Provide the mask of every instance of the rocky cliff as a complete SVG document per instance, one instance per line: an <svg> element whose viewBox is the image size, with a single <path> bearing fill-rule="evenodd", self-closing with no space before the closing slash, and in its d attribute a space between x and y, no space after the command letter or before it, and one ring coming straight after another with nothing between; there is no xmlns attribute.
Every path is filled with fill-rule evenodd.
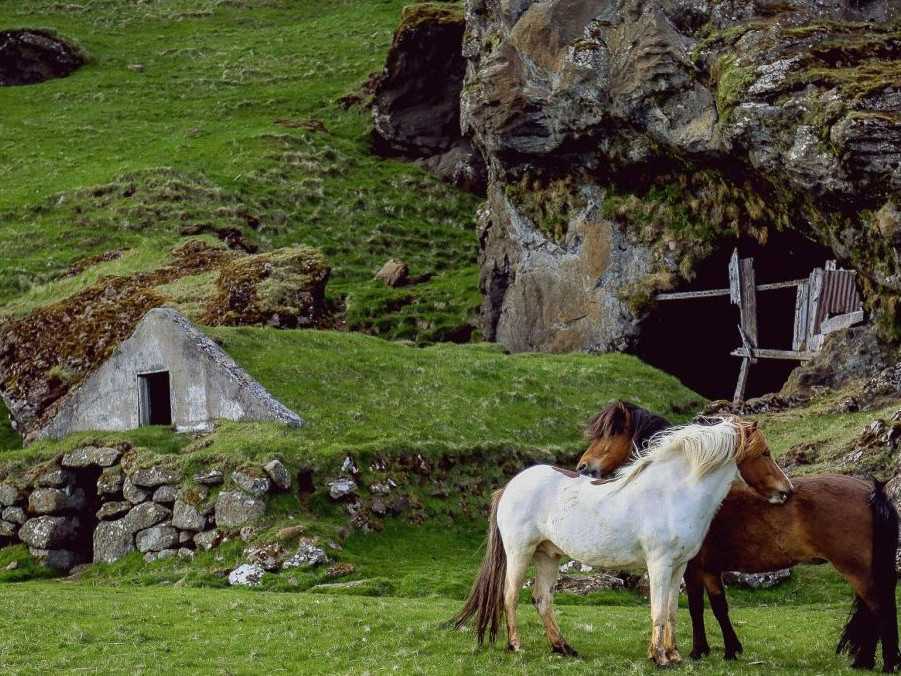
<svg viewBox="0 0 901 676"><path fill-rule="evenodd" d="M689 284L698 265L716 253L748 241L776 260L785 254L778 243L785 232L829 249L842 264L859 269L867 305L883 334L897 337L901 271L901 59L901 4L896 0L757 0L749 3L724 0L467 0L463 53L468 63L461 99L461 125L489 163L488 202L481 215L480 239L483 318L486 335L514 350L624 349L633 344L654 292Z"/></svg>

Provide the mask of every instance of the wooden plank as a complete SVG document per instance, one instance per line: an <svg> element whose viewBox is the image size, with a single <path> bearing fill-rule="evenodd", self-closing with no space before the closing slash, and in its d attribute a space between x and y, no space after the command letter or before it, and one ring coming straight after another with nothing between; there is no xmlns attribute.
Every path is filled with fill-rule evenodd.
<svg viewBox="0 0 901 676"><path fill-rule="evenodd" d="M755 356L754 349L749 342L747 337L741 326L742 325L738 325L738 329L742 343L746 353L749 357L751 364L756 364L757 360Z"/></svg>
<svg viewBox="0 0 901 676"><path fill-rule="evenodd" d="M806 281L797 286L792 348L797 351L805 349L807 341L808 311L808 297L809 287Z"/></svg>
<svg viewBox="0 0 901 676"><path fill-rule="evenodd" d="M756 358L771 359L796 360L803 361L809 360L815 358L815 353L811 351L805 351L783 350L760 348L754 348L753 353ZM749 358L748 351L744 348L737 348L731 352L731 355L744 358Z"/></svg>
<svg viewBox="0 0 901 676"><path fill-rule="evenodd" d="M823 321L820 328L822 334L825 335L854 325L862 321L864 317L864 310L858 310L853 312L848 313L829 318Z"/></svg>
<svg viewBox="0 0 901 676"><path fill-rule="evenodd" d="M730 299L731 304L739 305L741 301L741 295L739 277L739 261L737 247L731 256L728 268Z"/></svg>
<svg viewBox="0 0 901 676"><path fill-rule="evenodd" d="M730 289L710 289L712 290L661 293L656 295L655 300L662 301L688 299L704 298L730 295Z"/></svg>
<svg viewBox="0 0 901 676"><path fill-rule="evenodd" d="M750 360L746 358L742 360L733 399L733 403L737 404L744 401L747 384L748 375Z"/></svg>
<svg viewBox="0 0 901 676"><path fill-rule="evenodd" d="M789 281L761 284L756 285L756 290L759 291L774 290L792 287L796 287L806 283L808 279L799 279L795 280L789 280Z"/></svg>
<svg viewBox="0 0 901 676"><path fill-rule="evenodd" d="M822 295L824 275L824 270L817 268L812 271L809 280L807 329L806 334L807 338L806 341L808 349L813 349L811 342L811 338L819 333L818 318L818 313Z"/></svg>
<svg viewBox="0 0 901 676"><path fill-rule="evenodd" d="M826 271L833 271L837 269L837 264L836 260L828 260L830 261L826 261L825 266L824 266Z"/></svg>
<svg viewBox="0 0 901 676"><path fill-rule="evenodd" d="M740 308L741 326L752 348L758 345L757 311L756 304L755 272L753 265L753 258L740 259L740 279L741 299Z"/></svg>

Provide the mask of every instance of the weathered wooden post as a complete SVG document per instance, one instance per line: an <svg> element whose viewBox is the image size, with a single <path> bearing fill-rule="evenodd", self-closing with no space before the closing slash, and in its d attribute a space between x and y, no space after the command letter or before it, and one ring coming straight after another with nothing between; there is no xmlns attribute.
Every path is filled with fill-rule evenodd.
<svg viewBox="0 0 901 676"><path fill-rule="evenodd" d="M752 258L739 259L737 249L735 249L729 264L730 298L731 303L738 305L740 313L739 333L746 352L742 360L733 400L734 404L743 402L746 390L749 368L751 364L756 363L755 350L758 344L758 336L756 306L756 284Z"/></svg>

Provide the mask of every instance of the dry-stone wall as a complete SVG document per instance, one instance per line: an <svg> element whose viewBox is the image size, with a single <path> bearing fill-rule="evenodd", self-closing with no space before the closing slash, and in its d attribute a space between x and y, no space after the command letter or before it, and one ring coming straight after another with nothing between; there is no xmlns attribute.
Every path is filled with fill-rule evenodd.
<svg viewBox="0 0 901 676"><path fill-rule="evenodd" d="M141 467L135 452L127 444L115 447L86 446L65 454L19 478L0 482L0 546L21 542L27 545L32 555L52 567L66 571L83 562L113 562L134 551L141 552L146 561L176 557L192 558L196 549L209 550L220 542L224 531L240 528L260 519L266 511L265 497L269 492L289 490L291 483L290 473L278 459L256 469L234 471L227 479L222 470L212 469L187 478L176 468L163 466Z"/></svg>

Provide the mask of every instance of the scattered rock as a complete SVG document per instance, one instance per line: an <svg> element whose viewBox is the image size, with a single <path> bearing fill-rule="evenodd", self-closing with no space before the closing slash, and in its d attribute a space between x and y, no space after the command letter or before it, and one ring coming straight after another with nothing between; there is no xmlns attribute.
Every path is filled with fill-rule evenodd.
<svg viewBox="0 0 901 676"><path fill-rule="evenodd" d="M13 560L3 569L9 572L18 568L18 561Z"/></svg>
<svg viewBox="0 0 901 676"><path fill-rule="evenodd" d="M380 516L384 516L388 510L387 506L383 499L376 497L372 502L370 508L373 513Z"/></svg>
<svg viewBox="0 0 901 676"><path fill-rule="evenodd" d="M622 590L627 586L622 578L612 574L599 572L583 575L570 575L564 574L559 577L555 587L556 592L563 592L578 595L585 595L604 590Z"/></svg>
<svg viewBox="0 0 901 676"><path fill-rule="evenodd" d="M787 568L769 572L759 573L724 572L723 579L726 585L743 587L755 589L770 588L779 585L791 577L791 569Z"/></svg>
<svg viewBox="0 0 901 676"><path fill-rule="evenodd" d="M139 73L143 73L146 67L142 64L129 64L127 67L130 71Z"/></svg>
<svg viewBox="0 0 901 676"><path fill-rule="evenodd" d="M20 525L25 523L27 519L25 512L21 507L11 506L3 509L0 518L8 522Z"/></svg>
<svg viewBox="0 0 901 676"><path fill-rule="evenodd" d="M395 288L406 285L409 279L409 266L403 261L396 259L389 259L375 275L375 278L383 282L386 286Z"/></svg>
<svg viewBox="0 0 901 676"><path fill-rule="evenodd" d="M345 478L341 478L328 482L329 492L330 497L334 500L338 500L347 496L355 493L357 488L356 484L353 480Z"/></svg>
<svg viewBox="0 0 901 676"><path fill-rule="evenodd" d="M287 468L279 459L274 459L264 465L264 469L275 486L282 491L286 491L290 489L291 485L291 478Z"/></svg>
<svg viewBox="0 0 901 676"><path fill-rule="evenodd" d="M174 526L180 529L192 531L203 531L207 524L207 518L193 505L185 502L180 499L174 503L172 522Z"/></svg>
<svg viewBox="0 0 901 676"><path fill-rule="evenodd" d="M41 474L35 481L35 486L47 488L60 488L74 483L75 476L73 472L66 468L56 467Z"/></svg>
<svg viewBox="0 0 901 676"><path fill-rule="evenodd" d="M97 491L100 496L112 496L120 493L123 489L124 479L124 475L120 467L113 467L104 469L97 481Z"/></svg>
<svg viewBox="0 0 901 676"><path fill-rule="evenodd" d="M136 545L139 551L143 552L154 551L160 551L172 548L178 544L178 534L175 528L168 526L156 526L138 532L135 539Z"/></svg>
<svg viewBox="0 0 901 676"><path fill-rule="evenodd" d="M194 558L195 554L194 550L186 547L180 547L177 552L179 559L189 560Z"/></svg>
<svg viewBox="0 0 901 676"><path fill-rule="evenodd" d="M279 569L282 560L286 557L286 553L282 547L276 543L261 545L247 548L244 553L245 558L249 563L258 565L267 571L272 572Z"/></svg>
<svg viewBox="0 0 901 676"><path fill-rule="evenodd" d="M574 572L579 573L589 573L593 571L593 567L575 560L571 560L561 565L559 569L561 573L570 573Z"/></svg>
<svg viewBox="0 0 901 676"><path fill-rule="evenodd" d="M179 473L174 470L168 468L156 466L146 469L140 469L134 472L130 477L132 483L136 486L143 488L155 488L167 484L175 484L179 482L181 478Z"/></svg>
<svg viewBox="0 0 901 676"><path fill-rule="evenodd" d="M76 536L79 524L78 518L73 517L51 516L42 516L30 519L20 528L18 536L23 542L31 547L38 549L59 549L70 543Z"/></svg>
<svg viewBox="0 0 901 676"><path fill-rule="evenodd" d="M215 518L217 526L221 528L236 528L257 520L265 514L265 502L257 498L248 495L240 491L223 491L217 498L215 506Z"/></svg>
<svg viewBox="0 0 901 676"><path fill-rule="evenodd" d="M264 569L260 566L256 564L243 564L231 572L228 577L229 584L233 586L259 586L265 573Z"/></svg>
<svg viewBox="0 0 901 676"><path fill-rule="evenodd" d="M192 479L197 483L207 486L213 486L222 484L224 481L224 475L222 471L218 470L211 470L207 472L195 475Z"/></svg>
<svg viewBox="0 0 901 676"><path fill-rule="evenodd" d="M85 448L76 449L71 452L64 455L61 462L63 467L72 468L101 467L109 467L117 463L123 453L118 448L102 447L96 447L90 446Z"/></svg>
<svg viewBox="0 0 901 676"><path fill-rule="evenodd" d="M286 560L283 564L283 568L308 568L328 563L329 561L328 556L322 548L318 547L309 541L303 541L300 544L296 553Z"/></svg>
<svg viewBox="0 0 901 676"><path fill-rule="evenodd" d="M134 504L142 503L149 499L150 495L150 492L134 485L130 478L126 477L124 480L122 489L123 497L128 501Z"/></svg>
<svg viewBox="0 0 901 676"><path fill-rule="evenodd" d="M291 526L280 529L276 534L276 539L282 542L290 541L299 537L304 533L305 529L303 525L297 525L295 526Z"/></svg>
<svg viewBox="0 0 901 676"><path fill-rule="evenodd" d="M178 541L180 545L188 545L193 544L193 539L196 533L191 531L185 530L179 530L179 536ZM173 524L174 526L174 519Z"/></svg>
<svg viewBox="0 0 901 676"><path fill-rule="evenodd" d="M370 485L370 493L377 495L386 495L390 493L391 487L389 483L385 482L377 482Z"/></svg>
<svg viewBox="0 0 901 676"><path fill-rule="evenodd" d="M193 541L198 549L207 551L218 545L222 538L221 534L215 530L206 531L198 533L194 536Z"/></svg>
<svg viewBox="0 0 901 676"><path fill-rule="evenodd" d="M271 489L271 481L266 477L258 476L246 471L239 470L232 474L233 481L243 490L253 496L258 497L265 495Z"/></svg>
<svg viewBox="0 0 901 676"><path fill-rule="evenodd" d="M154 493L152 498L153 502L170 504L174 502L178 494L178 490L177 487L170 485L161 485Z"/></svg>
<svg viewBox="0 0 901 676"><path fill-rule="evenodd" d="M29 511L34 514L51 514L70 511L79 511L84 505L85 494L81 488L71 492L55 488L37 488L30 494L28 504Z"/></svg>
<svg viewBox="0 0 901 676"><path fill-rule="evenodd" d="M20 493L17 487L9 483L0 483L0 505L5 506L10 506L19 501Z"/></svg>
<svg viewBox="0 0 901 676"><path fill-rule="evenodd" d="M101 520L114 520L119 518L127 513L133 506L130 502L117 501L103 503L96 514L97 518Z"/></svg>
<svg viewBox="0 0 901 676"><path fill-rule="evenodd" d="M239 534L240 539L244 542L249 542L255 538L258 532L257 529L251 526L245 526L240 529Z"/></svg>
<svg viewBox="0 0 901 676"><path fill-rule="evenodd" d="M10 539L16 536L16 524L5 520L1 520L0 523L0 538L6 539Z"/></svg>
<svg viewBox="0 0 901 676"><path fill-rule="evenodd" d="M345 576L351 574L356 570L352 563L345 563L336 563L327 570L326 576L330 578L336 578Z"/></svg>

